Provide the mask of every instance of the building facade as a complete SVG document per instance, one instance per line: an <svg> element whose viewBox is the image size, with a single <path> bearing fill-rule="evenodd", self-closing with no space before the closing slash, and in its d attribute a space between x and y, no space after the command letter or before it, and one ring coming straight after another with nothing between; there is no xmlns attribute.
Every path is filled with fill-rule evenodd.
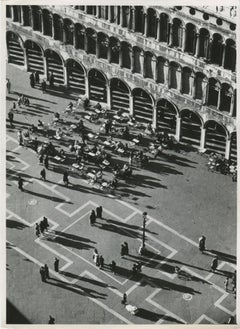
<svg viewBox="0 0 240 329"><path fill-rule="evenodd" d="M137 121L146 123L151 122L154 127L174 132L177 140L189 143L200 149L214 150L225 155L226 159L236 159L236 7L204 7L118 6L6 6L7 24L7 37L8 62L21 66L27 71L38 71L45 77L52 71L57 83L88 97L93 101L99 101L114 109L121 108L134 116Z"/></svg>

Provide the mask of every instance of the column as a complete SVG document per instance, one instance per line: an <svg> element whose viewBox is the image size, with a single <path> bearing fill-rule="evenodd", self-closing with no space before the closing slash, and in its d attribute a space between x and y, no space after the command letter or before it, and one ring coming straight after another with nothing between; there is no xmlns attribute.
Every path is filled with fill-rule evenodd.
<svg viewBox="0 0 240 329"><path fill-rule="evenodd" d="M47 77L47 60L46 56L43 56L44 71L44 79L48 78Z"/></svg>
<svg viewBox="0 0 240 329"><path fill-rule="evenodd" d="M199 33L196 33L196 43L194 56L197 57L198 57L199 52L200 42Z"/></svg>
<svg viewBox="0 0 240 329"><path fill-rule="evenodd" d="M185 51L185 47L186 37L186 28L184 27L182 27L182 31L183 35L182 33L183 38L182 39L182 47L181 48L183 53Z"/></svg>
<svg viewBox="0 0 240 329"><path fill-rule="evenodd" d="M87 54L88 52L88 36L85 30L84 37L84 50Z"/></svg>
<svg viewBox="0 0 240 329"><path fill-rule="evenodd" d="M23 17L23 10L21 5L20 8L20 15L21 23L20 21L21 25L23 25L24 22Z"/></svg>
<svg viewBox="0 0 240 329"><path fill-rule="evenodd" d="M180 141L181 135L181 117L177 116L176 119L176 132L175 137L177 141Z"/></svg>
<svg viewBox="0 0 240 329"><path fill-rule="evenodd" d="M129 47L128 50L129 50L130 64L130 71L132 69L133 59L132 61L133 51L132 47Z"/></svg>
<svg viewBox="0 0 240 329"><path fill-rule="evenodd" d="M169 23L169 38L168 43L171 47L172 43L172 23Z"/></svg>
<svg viewBox="0 0 240 329"><path fill-rule="evenodd" d="M89 100L89 86L88 77L86 73L85 80L85 95Z"/></svg>
<svg viewBox="0 0 240 329"><path fill-rule="evenodd" d="M146 13L142 14L144 15L144 36L147 36L148 27L147 29L148 20L147 18L148 18Z"/></svg>
<svg viewBox="0 0 240 329"><path fill-rule="evenodd" d="M220 105L221 101L221 90L218 86L218 96L217 109L219 110L221 103Z"/></svg>
<svg viewBox="0 0 240 329"><path fill-rule="evenodd" d="M108 46L107 59L110 64L111 62L111 49L110 40Z"/></svg>
<svg viewBox="0 0 240 329"><path fill-rule="evenodd" d="M98 18L99 18L99 6L96 6L96 13L95 17Z"/></svg>
<svg viewBox="0 0 240 329"><path fill-rule="evenodd" d="M177 88L178 92L181 92L181 69L179 66L176 72L177 84Z"/></svg>
<svg viewBox="0 0 240 329"><path fill-rule="evenodd" d="M63 65L63 69L64 79L64 86L67 87L68 80L67 69L66 65Z"/></svg>
<svg viewBox="0 0 240 329"><path fill-rule="evenodd" d="M231 138L227 138L226 140L225 155L225 159L229 160L230 156L231 144Z"/></svg>
<svg viewBox="0 0 240 329"><path fill-rule="evenodd" d="M209 89L208 82L207 78L204 78L202 82L202 102L204 105L208 103L208 91Z"/></svg>
<svg viewBox="0 0 240 329"><path fill-rule="evenodd" d="M107 107L110 108L111 106L111 97L110 88L110 84L108 83L106 83L107 95Z"/></svg>
<svg viewBox="0 0 240 329"><path fill-rule="evenodd" d="M212 44L213 39L211 38L210 37L209 42L208 49L207 60L210 61L211 59Z"/></svg>
<svg viewBox="0 0 240 329"><path fill-rule="evenodd" d="M223 49L222 54L222 58L221 67L224 67L225 59L226 48L226 44L225 43L222 45Z"/></svg>
<svg viewBox="0 0 240 329"><path fill-rule="evenodd" d="M160 21L159 17L157 18L156 19L156 40L159 41L160 35Z"/></svg>
<svg viewBox="0 0 240 329"><path fill-rule="evenodd" d="M157 60L155 56L153 56L151 62L152 71L153 75L153 80L156 81L156 62Z"/></svg>
<svg viewBox="0 0 240 329"><path fill-rule="evenodd" d="M140 75L141 73L143 77L144 75L144 53L142 50L140 53L140 62L141 70Z"/></svg>
<svg viewBox="0 0 240 329"><path fill-rule="evenodd" d="M135 7L132 7L131 10L131 15L132 19L131 24L131 31L134 32L135 32Z"/></svg>
<svg viewBox="0 0 240 329"><path fill-rule="evenodd" d="M206 128L205 127L201 127L201 131L200 144L200 150L203 150L205 146L206 131Z"/></svg>
<svg viewBox="0 0 240 329"><path fill-rule="evenodd" d="M233 115L234 107L235 98L234 95L234 91L231 96L230 111L229 115L230 113L231 117Z"/></svg>
<svg viewBox="0 0 240 329"><path fill-rule="evenodd" d="M155 130L157 127L157 108L155 104L153 107L153 116L152 125Z"/></svg>
<svg viewBox="0 0 240 329"><path fill-rule="evenodd" d="M122 28L123 21L122 8L122 6L120 6L120 25Z"/></svg>
<svg viewBox="0 0 240 329"><path fill-rule="evenodd" d="M164 64L164 84L167 88L169 84L169 66L167 60Z"/></svg>
<svg viewBox="0 0 240 329"><path fill-rule="evenodd" d="M43 32L43 21L42 12L39 12L39 18L40 30L39 28L40 32Z"/></svg>
<svg viewBox="0 0 240 329"><path fill-rule="evenodd" d="M73 46L75 50L76 48L76 34L75 27L76 26L72 25L72 29L73 39Z"/></svg>
<svg viewBox="0 0 240 329"><path fill-rule="evenodd" d="M195 95L195 76L193 72L190 77L190 95L193 99Z"/></svg>
<svg viewBox="0 0 240 329"><path fill-rule="evenodd" d="M131 93L129 96L129 113L132 117L134 115L133 102L133 97Z"/></svg>

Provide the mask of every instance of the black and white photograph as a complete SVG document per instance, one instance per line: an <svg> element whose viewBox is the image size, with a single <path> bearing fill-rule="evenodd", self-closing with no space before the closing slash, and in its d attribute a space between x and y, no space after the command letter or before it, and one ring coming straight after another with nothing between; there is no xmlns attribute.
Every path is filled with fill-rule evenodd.
<svg viewBox="0 0 240 329"><path fill-rule="evenodd" d="M227 2L195 1L179 6L167 1L120 3L85 3L38 2L4 1L2 19L5 55L3 63L5 67L2 135L5 139L4 170L2 225L6 231L5 252L6 324L106 325L237 324L237 193L237 46L239 14L235 1Z"/></svg>

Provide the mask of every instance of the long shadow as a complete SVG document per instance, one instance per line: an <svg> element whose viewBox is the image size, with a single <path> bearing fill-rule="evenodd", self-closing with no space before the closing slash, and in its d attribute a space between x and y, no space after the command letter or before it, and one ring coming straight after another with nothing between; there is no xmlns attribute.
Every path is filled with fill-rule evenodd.
<svg viewBox="0 0 240 329"><path fill-rule="evenodd" d="M51 285L56 286L61 288L75 293L79 295L86 296L93 298L100 299L106 299L107 294L100 293L96 291L95 290L80 286L76 284L70 284L64 283L61 281L57 279L53 278L52 277L50 282L49 279L46 283ZM81 289L81 291L78 290Z"/></svg>
<svg viewBox="0 0 240 329"><path fill-rule="evenodd" d="M117 226L120 226L124 228L125 230L125 228L135 230L141 230L140 232L142 235L142 230L141 226L133 225L125 223L111 219L102 219L105 220L109 223L111 223ZM145 228L145 231L150 233L152 234L159 235L155 232L150 231L148 228L147 228Z"/></svg>
<svg viewBox="0 0 240 329"><path fill-rule="evenodd" d="M236 256L230 254L224 253L216 250L210 249L212 250L207 250L210 252L215 255L220 259L218 260L223 260L230 263L236 264Z"/></svg>
<svg viewBox="0 0 240 329"><path fill-rule="evenodd" d="M137 312L136 316L153 322L157 322L159 319L164 318L164 320L171 322L174 322L179 324L183 324L185 323L181 321L174 318L170 316L153 312L142 308L138 308L138 312Z"/></svg>
<svg viewBox="0 0 240 329"><path fill-rule="evenodd" d="M100 229L108 231L121 235L136 239L137 238L141 238L141 237L140 233L136 232L133 231L126 228L121 228L115 225L111 224L96 222L95 225Z"/></svg>
<svg viewBox="0 0 240 329"><path fill-rule="evenodd" d="M52 104L56 104L58 103L47 100L44 98L44 94L43 93L43 98L34 97L34 96L26 94L26 93L13 92L13 94L15 94L19 96L22 96L20 95L25 94L23 95L29 98L29 99L33 99L42 101L47 102Z"/></svg>
<svg viewBox="0 0 240 329"><path fill-rule="evenodd" d="M95 285L106 288L108 288L117 289L113 286L111 286L103 282L88 278L74 274L69 272L63 271L60 272L60 273L71 278L76 279L83 281L88 282Z"/></svg>
<svg viewBox="0 0 240 329"><path fill-rule="evenodd" d="M87 238L80 236L78 236L64 232L58 231L54 230L56 231L54 231L56 235L66 238L66 239L70 239L76 241L82 241L90 243L96 244L96 242Z"/></svg>
<svg viewBox="0 0 240 329"><path fill-rule="evenodd" d="M28 226L15 220L7 219L6 223L6 227L8 228L12 228L21 230L27 227L28 227Z"/></svg>
<svg viewBox="0 0 240 329"><path fill-rule="evenodd" d="M174 167L170 165L166 165L162 163L150 161L146 169L150 171L155 173L168 175L170 174L179 175L183 175L183 173L175 169L174 168Z"/></svg>
<svg viewBox="0 0 240 329"><path fill-rule="evenodd" d="M32 191L28 190L24 188L24 192L28 194L30 194L34 196L43 198L54 202L61 203L67 203L74 204L71 202L66 202L66 200L62 199L57 197L51 196L46 195Z"/></svg>

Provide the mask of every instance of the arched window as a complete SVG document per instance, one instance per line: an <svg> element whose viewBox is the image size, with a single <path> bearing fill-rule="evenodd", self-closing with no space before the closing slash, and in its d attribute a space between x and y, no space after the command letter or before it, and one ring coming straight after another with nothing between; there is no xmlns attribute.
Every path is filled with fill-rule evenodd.
<svg viewBox="0 0 240 329"><path fill-rule="evenodd" d="M118 39L114 37L110 37L110 46L109 44L110 50L110 62L113 63L119 64L119 59L120 47L120 43Z"/></svg>
<svg viewBox="0 0 240 329"><path fill-rule="evenodd" d="M62 19L59 15L55 14L53 15L54 31L54 39L56 40L63 41L63 23Z"/></svg>
<svg viewBox="0 0 240 329"><path fill-rule="evenodd" d="M73 45L74 29L74 25L73 22L69 19L64 19L63 22L63 41L66 45L67 44Z"/></svg>
<svg viewBox="0 0 240 329"><path fill-rule="evenodd" d="M182 26L183 28L182 21L176 18L173 19L172 28L172 46L179 48L183 47L182 46L183 32Z"/></svg>
<svg viewBox="0 0 240 329"><path fill-rule="evenodd" d="M53 20L52 16L48 10L44 9L43 9L42 13L43 25L43 34L48 36L52 36L52 18Z"/></svg>
<svg viewBox="0 0 240 329"><path fill-rule="evenodd" d="M42 11L40 7L38 6L32 6L32 15L33 23L32 21L33 25L32 23L33 30L42 32L42 18L41 20L42 15Z"/></svg>
<svg viewBox="0 0 240 329"><path fill-rule="evenodd" d="M130 69L131 67L131 46L130 44L126 42L122 42L121 44L122 66L123 68L127 68Z"/></svg>
<svg viewBox="0 0 240 329"><path fill-rule="evenodd" d="M209 31L203 28L201 30L200 28L199 39L199 53L197 55L200 57L207 58L208 56L209 38Z"/></svg>
<svg viewBox="0 0 240 329"><path fill-rule="evenodd" d="M168 37L169 21L169 16L167 14L163 13L161 13L160 16L160 28L159 41L162 42L168 42Z"/></svg>
<svg viewBox="0 0 240 329"><path fill-rule="evenodd" d="M190 80L192 74L192 70L190 68L186 67L184 67L182 71L182 93L185 94L190 94L191 89Z"/></svg>
<svg viewBox="0 0 240 329"><path fill-rule="evenodd" d="M227 41L226 39L225 57L224 64L224 68L227 69L231 70L234 72L235 72L236 62L236 43L232 39L228 39Z"/></svg>
<svg viewBox="0 0 240 329"><path fill-rule="evenodd" d="M152 63L153 54L149 52L145 52L144 61L144 77L147 78L153 78Z"/></svg>
<svg viewBox="0 0 240 329"><path fill-rule="evenodd" d="M76 23L75 26L75 45L76 49L83 49L84 51L84 42L86 35L85 27L82 25L78 23Z"/></svg>
<svg viewBox="0 0 240 329"><path fill-rule="evenodd" d="M107 59L108 58L108 54L109 40L107 35L101 32L99 32L97 37L98 51L98 57L101 58Z"/></svg>
<svg viewBox="0 0 240 329"><path fill-rule="evenodd" d="M147 36L150 37L156 38L156 11L154 9L150 8L147 11L147 18L148 16L147 22L148 26L147 31Z"/></svg>
<svg viewBox="0 0 240 329"><path fill-rule="evenodd" d="M6 16L7 18L11 18L12 16L11 6L7 5L6 8Z"/></svg>
<svg viewBox="0 0 240 329"><path fill-rule="evenodd" d="M196 28L194 24L188 23L186 26L186 38L185 47L185 51L193 55L195 53L196 37Z"/></svg>
<svg viewBox="0 0 240 329"><path fill-rule="evenodd" d="M94 15L96 15L96 6L86 6L87 8L87 14Z"/></svg>
<svg viewBox="0 0 240 329"><path fill-rule="evenodd" d="M31 26L31 7L29 6L22 6L23 18L23 25L26 26Z"/></svg>
<svg viewBox="0 0 240 329"><path fill-rule="evenodd" d="M158 57L157 60L156 70L156 74L157 82L159 83L163 83L161 84L165 83L166 78L165 74L167 73L165 71L166 59L162 57Z"/></svg>
<svg viewBox="0 0 240 329"><path fill-rule="evenodd" d="M122 27L124 27L129 28L130 26L130 6L122 6Z"/></svg>
<svg viewBox="0 0 240 329"><path fill-rule="evenodd" d="M144 31L144 18L143 7L141 6L135 6L135 32L138 32L143 33Z"/></svg>
<svg viewBox="0 0 240 329"><path fill-rule="evenodd" d="M222 65L222 61L223 47L223 41L222 36L218 34L214 34L213 37L211 52L211 63L216 64L220 66Z"/></svg>
<svg viewBox="0 0 240 329"><path fill-rule="evenodd" d="M218 95L220 91L220 86L219 82L215 79L214 78L210 78L209 80L208 97L208 105L213 105L211 106L217 107L218 105Z"/></svg>
<svg viewBox="0 0 240 329"><path fill-rule="evenodd" d="M89 28L86 30L87 44L87 53L94 54L95 56L96 52L96 46L97 34L93 29Z"/></svg>
<svg viewBox="0 0 240 329"><path fill-rule="evenodd" d="M21 7L19 6L14 5L12 6L13 10L13 21L16 22L21 22Z"/></svg>
<svg viewBox="0 0 240 329"><path fill-rule="evenodd" d="M196 73L195 84L195 99L200 99L200 101L203 97L203 79L205 78L204 74L200 73L202 72L198 72Z"/></svg>
<svg viewBox="0 0 240 329"><path fill-rule="evenodd" d="M169 66L170 73L169 78L170 78L169 81L169 88L177 89L179 85L178 76L178 71L180 67L179 66L176 62L171 62Z"/></svg>
<svg viewBox="0 0 240 329"><path fill-rule="evenodd" d="M230 112L231 104L231 100L233 96L233 91L232 87L228 84L227 83L223 83L221 86L220 103L219 110L222 111L226 112Z"/></svg>
<svg viewBox="0 0 240 329"><path fill-rule="evenodd" d="M140 58L142 50L141 48L135 46L134 48L133 46L133 73L137 73L141 74L142 72L141 62Z"/></svg>

